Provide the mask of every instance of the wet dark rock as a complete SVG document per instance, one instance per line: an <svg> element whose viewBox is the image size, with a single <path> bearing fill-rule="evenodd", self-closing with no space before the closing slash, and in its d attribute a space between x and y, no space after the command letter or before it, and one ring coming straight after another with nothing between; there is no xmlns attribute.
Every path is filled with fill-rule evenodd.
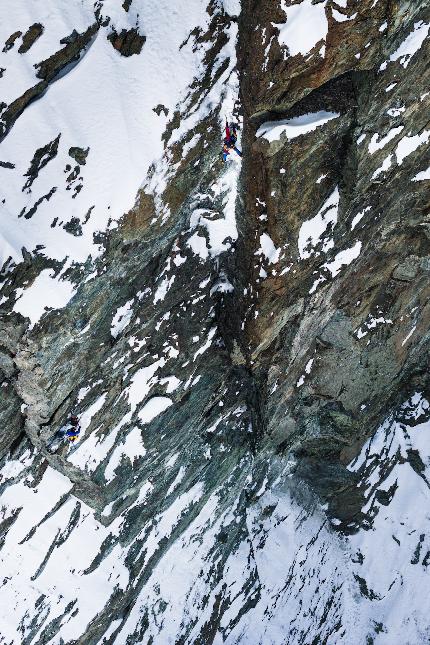
<svg viewBox="0 0 430 645"><path fill-rule="evenodd" d="M98 29L97 23L93 23L84 33L80 34L75 30L68 36L62 39L60 43L65 45L65 47L56 52L47 59L35 65L36 73L37 77L49 83L63 70L72 63L77 61L82 55L91 42Z"/></svg>
<svg viewBox="0 0 430 645"><path fill-rule="evenodd" d="M8 51L14 47L15 43L16 40L22 35L22 31L16 31L8 37L6 41L2 51L4 53Z"/></svg>
<svg viewBox="0 0 430 645"><path fill-rule="evenodd" d="M30 103L40 97L47 88L47 84L45 82L41 82L25 91L24 94L8 105L8 107L6 104L2 112L0 124L0 141L4 139L16 120Z"/></svg>
<svg viewBox="0 0 430 645"><path fill-rule="evenodd" d="M86 164L86 160L89 152L89 148L85 149L75 146L77 147L72 147L70 148L68 153L70 157L71 157L75 160L77 164L84 165Z"/></svg>
<svg viewBox="0 0 430 645"><path fill-rule="evenodd" d="M41 203L45 201L49 201L58 189L56 187L52 187L48 193L42 196L36 201L32 207L28 209L26 208L22 209L18 217L23 217L24 215L25 219L30 219L36 212Z"/></svg>
<svg viewBox="0 0 430 645"><path fill-rule="evenodd" d="M58 151L58 147L61 135L61 132L55 139L44 146L36 150L28 170L24 176L28 178L23 187L23 190L29 190L35 180L38 176L40 171L53 159L56 157Z"/></svg>
<svg viewBox="0 0 430 645"><path fill-rule="evenodd" d="M169 113L169 110L162 104L158 104L157 106L153 108L153 110L159 117L162 112L167 117Z"/></svg>
<svg viewBox="0 0 430 645"><path fill-rule="evenodd" d="M67 176L66 181L69 185L67 188L68 189L72 188L71 187L70 183L71 184L77 179L80 173L80 166L75 166L75 167L71 173Z"/></svg>
<svg viewBox="0 0 430 645"><path fill-rule="evenodd" d="M38 23L34 23L34 24L30 26L26 33L22 37L22 43L18 50L18 52L22 54L27 52L44 32L44 28L42 24Z"/></svg>
<svg viewBox="0 0 430 645"><path fill-rule="evenodd" d="M68 232L77 237L82 236L83 232L82 231L82 226L80 221L79 218L72 218L70 221L65 224L64 224L63 228Z"/></svg>
<svg viewBox="0 0 430 645"><path fill-rule="evenodd" d="M394 279L406 282L411 282L417 275L419 268L420 258L416 256L412 256L408 258L403 262L395 267L392 275Z"/></svg>
<svg viewBox="0 0 430 645"><path fill-rule="evenodd" d="M129 57L133 55L139 55L141 52L144 44L146 40L146 36L140 34L138 28L134 28L127 30L123 29L120 33L114 30L109 34L108 39L114 48L122 55L126 57Z"/></svg>

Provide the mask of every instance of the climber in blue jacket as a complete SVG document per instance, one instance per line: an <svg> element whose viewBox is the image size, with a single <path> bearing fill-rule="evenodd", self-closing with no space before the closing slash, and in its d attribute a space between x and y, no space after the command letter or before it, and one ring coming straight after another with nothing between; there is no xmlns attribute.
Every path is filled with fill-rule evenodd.
<svg viewBox="0 0 430 645"><path fill-rule="evenodd" d="M77 415L71 415L69 422L69 427L67 428L66 435L67 439L71 442L73 442L77 440L80 434L81 429Z"/></svg>

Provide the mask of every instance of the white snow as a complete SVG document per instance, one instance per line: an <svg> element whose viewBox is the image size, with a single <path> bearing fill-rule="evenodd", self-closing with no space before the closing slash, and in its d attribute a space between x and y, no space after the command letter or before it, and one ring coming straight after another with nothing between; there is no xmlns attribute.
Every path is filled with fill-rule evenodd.
<svg viewBox="0 0 430 645"><path fill-rule="evenodd" d="M106 643L110 640L109 639L114 632L118 628L122 621L121 619L117 619L113 620L109 627L103 635L101 642L102 643Z"/></svg>
<svg viewBox="0 0 430 645"><path fill-rule="evenodd" d="M156 396L148 400L148 401L138 413L138 417L141 422L145 424L149 423L160 414L173 404L173 402L169 397Z"/></svg>
<svg viewBox="0 0 430 645"><path fill-rule="evenodd" d="M417 325L414 325L410 331L402 342L402 346L404 346L412 335L416 329Z"/></svg>
<svg viewBox="0 0 430 645"><path fill-rule="evenodd" d="M411 136L407 136L403 137L397 145L395 152L396 156L397 162L400 166L402 164L404 159L417 149L422 144L428 143L430 136L430 130L425 130L420 134Z"/></svg>
<svg viewBox="0 0 430 645"><path fill-rule="evenodd" d="M310 113L289 119L277 121L266 122L261 125L256 134L257 137L262 137L271 142L278 140L284 135L290 140L309 133L324 125L331 120L340 116L338 113L324 111L320 111L315 113Z"/></svg>
<svg viewBox="0 0 430 645"><path fill-rule="evenodd" d="M339 201L339 192L337 187L328 198L315 216L309 220L305 221L300 228L298 240L298 245L299 255L301 259L308 259L314 252L314 248L320 243L330 224L335 225L337 220ZM329 239L324 242L322 249L324 253L333 247L333 241Z"/></svg>
<svg viewBox="0 0 430 645"><path fill-rule="evenodd" d="M312 357L307 363L305 367L305 371L303 375L301 376L297 382L296 387L300 387L304 384L306 376L310 374L314 360Z"/></svg>
<svg viewBox="0 0 430 645"><path fill-rule="evenodd" d="M178 632L178 625L183 621L187 623L195 607L200 606L203 588L200 571L207 571L207 553L214 540L215 529L211 528L218 499L214 495L201 511L198 516L178 539L173 541L164 558L156 563L148 580L140 591L137 601L132 608L117 639L118 643L125 643L128 635L134 631L141 623L145 607L149 605L155 607L161 599L165 607L162 623L157 625L152 620L145 637L156 643L174 643ZM160 542L171 535L183 514L203 497L203 484L199 482L179 496L164 510L154 518L153 527L145 540L145 553L146 561L150 560ZM178 597L184 598L184 606L179 609L176 603ZM203 616L200 609L199 618L203 621L210 616ZM196 638L191 635L188 642L195 642ZM205 536L198 540L192 538L197 535Z"/></svg>
<svg viewBox="0 0 430 645"><path fill-rule="evenodd" d="M341 13L334 8L332 8L332 14L334 19L338 22L343 22L352 20L356 18L357 14L358 13L353 13L352 15L348 17L347 15Z"/></svg>
<svg viewBox="0 0 430 645"><path fill-rule="evenodd" d="M66 530L73 512L77 510L77 500L72 496L66 497L73 486L68 479L48 466L41 480L36 487L29 487L30 481L23 480L9 487L3 492L0 504L7 518L17 512L17 517L6 536L2 551L2 574L4 583L0 589L1 637L10 643L21 643L24 635L29 633L31 622L36 614L34 607L40 606L43 616L49 615L50 620L59 619L61 636L66 643L78 639L84 632L85 626L102 610L115 588L125 589L128 582L128 572L123 563L123 555L117 546L92 572L83 573L90 565L110 531L97 522L91 509L80 501L79 520L68 535ZM67 606L78 599L79 612L73 615L65 611ZM55 546L43 568L39 569L52 542ZM62 497L65 502L53 511ZM79 602L80 597L86 598L84 603Z"/></svg>
<svg viewBox="0 0 430 645"><path fill-rule="evenodd" d="M165 365L166 359L162 358L149 365L141 368L132 376L130 384L126 389L126 390L132 413L135 411L139 403L145 399L152 387L158 380L158 378L154 376L158 369Z"/></svg>
<svg viewBox="0 0 430 645"><path fill-rule="evenodd" d="M179 453L175 453L175 454L168 458L165 463L165 467L168 468L172 468L175 464L179 456Z"/></svg>
<svg viewBox="0 0 430 645"><path fill-rule="evenodd" d="M191 231L198 227L205 227L208 237L208 244L205 237L196 232L186 241L195 254L200 256L202 260L206 260L209 256L215 257L232 249L232 242L238 238L235 215L237 192L237 185L240 169L239 158L226 163L225 171L216 183L212 185L214 197L222 196L223 205L222 216L217 212L199 208L194 210L190 219Z"/></svg>
<svg viewBox="0 0 430 645"><path fill-rule="evenodd" d="M131 414L127 414L108 434L98 435L98 429L93 432L84 440L80 442L78 448L67 458L71 463L91 474L106 458L114 445L120 430L124 425L130 421Z"/></svg>
<svg viewBox="0 0 430 645"><path fill-rule="evenodd" d="M400 126L390 129L386 136L380 139L378 133L375 133L372 137L369 143L368 150L372 155L378 150L382 149L385 145L399 134L404 128L404 126Z"/></svg>
<svg viewBox="0 0 430 645"><path fill-rule="evenodd" d="M427 642L429 578L423 559L428 550L428 476L430 423L384 425L365 446L360 462L366 466L362 490L379 514L363 529L352 535L339 535L331 528L341 520L328 521L323 509L301 487L299 504L287 460L276 459L272 473L270 463L245 455L232 471L227 458L230 446L217 440L202 448L188 487L186 477L191 454L178 431L171 449L160 438L157 471L162 473L177 464L165 483L147 480L154 474L143 459L147 455L142 437L149 431L130 424L134 414L145 424L173 403L168 396L147 398L156 383L168 395L182 384L174 374L160 378L158 372L179 353L159 313L157 325L164 344L161 355L139 357L133 354L135 374L125 377L117 400L112 404L110 395L92 396L96 383L88 376L79 393L79 401L94 401L82 415L83 437L68 459L84 471L82 480L109 459L105 472L106 482L112 482L121 463L127 473L134 466L130 480L99 488L103 525L95 519L96 512L73 495L71 482L48 466L39 482L26 472L30 457L6 461L0 479L22 478L0 492L0 522L6 521L3 547L1 551L0 639L7 643L38 642L51 638L41 632L58 621L60 628L53 641L86 642L89 624L97 623L110 598L138 590L138 597L125 616L116 613L104 634L97 632L100 643L110 638L119 644L138 639L162 645L176 642L184 635L189 644L201 640L205 625L215 625L209 639L216 645L305 642L316 638L321 642L365 642L380 623L384 629L374 637L378 645ZM224 202L222 213L202 214L195 227L204 228L206 258L231 249L236 233L234 218L235 191L240 163L227 164L225 182L215 187ZM145 124L134 129L134 119L147 119L147 98L138 95L146 80L137 79L135 97L124 96L124 122L112 122L114 143L128 131L130 142L122 141L121 154L135 155L132 176L147 172L141 158L158 155L137 150ZM315 217L302 224L299 251L307 258L320 242L324 252L334 246L327 229L336 225L339 194L336 188ZM183 18L190 22L184 33L206 9L206 4L149 1L146 7L157 13L148 29L153 35L157 20L166 32L168 19L172 31ZM93 15L93 2L65 3L62 16L60 0L45 0L53 19L64 21L64 35L74 27L83 30ZM47 34L35 46L34 58L22 59L29 80L34 78L33 62L55 50L60 34ZM261 260L273 265L282 255L268 234L259 234L255 238ZM138 508L111 521L114 509L127 504L128 495L135 506L144 505L155 488L156 508L146 521ZM134 0L128 18L118 2L108 1L102 9L113 14L117 25L129 26L143 3ZM362 243L356 242L352 248L341 251L325 267L334 275L358 256ZM214 343L216 330L208 321L199 330L194 361ZM131 321L132 300L116 311L111 324L116 335ZM109 406L120 402L131 409L111 431ZM64 130L59 155L64 155L79 129L76 120ZM9 0L11 16L25 9L29 24L34 21L28 0ZM408 464L408 450L418 450L425 469L420 477ZM381 491L397 485L393 500L386 506L378 503L375 485ZM221 486L212 492L203 481L205 468L213 468ZM393 323L377 311L362 327L368 329ZM170 287L163 273L156 281L156 303L162 300ZM377 594L378 600L371 600L360 593L357 575ZM241 11L239 0L219 0L230 14ZM114 174L87 174L92 150L83 177L110 182ZM127 352L137 351L146 342L133 337L124 345ZM415 565L411 561L422 533L425 537L420 559ZM413 398L414 407L426 412L430 405L417 394ZM87 65L100 46L101 32L86 57ZM311 373L314 358L308 360L297 386ZM97 254L85 231L85 240L71 240ZM353 230L369 208L363 207L350 224ZM214 414L212 428L201 430L213 433L224 419ZM120 343L114 358L117 364L126 359ZM225 548L219 541L221 528L231 539ZM19 224L25 230L38 223L35 217ZM385 450L388 454L383 467L373 463ZM219 99L212 94L204 108L213 109ZM213 289L231 288L220 276ZM130 524L131 533L117 534L122 523ZM114 94L128 83L116 86L116 76L109 91ZM13 31L2 26L0 43ZM77 5L82 9L82 21L73 19ZM202 377L194 372L189 379L191 387ZM112 66L116 75L118 53L113 51ZM133 520L142 522L135 540ZM243 505L244 494L250 492L251 504ZM134 548L133 556L125 565L128 548ZM212 285L215 275L208 262L208 272ZM108 71L101 65L101 75L109 81ZM105 141L96 151L110 151ZM403 461L390 465L398 452ZM337 5L346 9L347 0L337 0ZM201 55L197 50L192 65L197 65ZM53 86L41 100L46 105ZM46 558L46 565L36 578L35 574ZM199 122L202 111L189 116ZM24 171L34 151L29 149ZM198 288L204 290L209 283L205 279ZM129 579L129 565L133 564L133 579ZM201 236L201 230L191 230L189 234ZM216 225L219 216L229 222ZM58 125L63 105L58 104ZM285 9L298 11L298 3ZM110 184L103 189L112 196ZM227 398L219 408L226 411ZM319 12L321 3L309 11ZM191 42L183 51L192 51Z"/></svg>
<svg viewBox="0 0 430 645"><path fill-rule="evenodd" d="M239 158L237 156L234 162L228 162L226 170L216 183L212 187L215 197L221 196L223 203L223 217L213 220L199 221L206 227L209 237L210 253L211 257L215 257L232 249L232 244L238 237L238 232L236 224L236 205L238 190L238 181L241 167Z"/></svg>
<svg viewBox="0 0 430 645"><path fill-rule="evenodd" d="M210 294L211 296L216 293L229 293L234 291L234 287L225 275L221 275L216 281L213 285L210 290Z"/></svg>
<svg viewBox="0 0 430 645"><path fill-rule="evenodd" d="M24 289L17 290L18 299L13 308L13 310L20 313L25 317L30 318L32 328L38 322L45 312L45 308L61 309L68 303L75 293L75 287L69 282L58 277L54 277L54 270L50 269L45 269L36 277L32 285Z"/></svg>
<svg viewBox="0 0 430 645"><path fill-rule="evenodd" d="M371 179L375 179L381 174L386 171L390 168L392 164L393 156L391 153L383 162L381 166L374 172Z"/></svg>
<svg viewBox="0 0 430 645"><path fill-rule="evenodd" d="M125 303L126 304L118 308L112 320L111 327L111 335L116 339L120 334L129 324L133 314L132 306L134 301L134 298Z"/></svg>
<svg viewBox="0 0 430 645"><path fill-rule="evenodd" d="M400 64L405 68L407 67L414 54L418 52L427 36L430 28L429 24L419 21L414 24L414 29L407 37L393 54L389 58L389 62L400 60ZM379 71L383 71L387 68L388 62L385 62L380 66Z"/></svg>
<svg viewBox="0 0 430 645"><path fill-rule="evenodd" d="M287 6L286 0L281 0L281 7L286 15L286 23L274 24L272 25L280 30L278 38L280 45L288 48L290 56L294 56L298 54L306 55L321 40L325 41L328 31L328 23L325 12L326 1L318 4L312 4L312 0L304 0L299 4L295 4L291 6Z"/></svg>
<svg viewBox="0 0 430 645"><path fill-rule="evenodd" d="M393 91L391 90L395 88L398 83L396 82L394 82L387 86L388 87L384 90L387 92Z"/></svg>
<svg viewBox="0 0 430 645"><path fill-rule="evenodd" d="M165 298L174 281L176 276L172 275L169 279L166 275L157 288L156 293L155 291L153 302L155 306L159 301L163 301Z"/></svg>
<svg viewBox="0 0 430 645"><path fill-rule="evenodd" d="M211 328L209 331L207 339L203 345L194 353L193 362L197 359L196 358L206 352L212 344L214 336L215 336L217 329L216 325L215 327Z"/></svg>
<svg viewBox="0 0 430 645"><path fill-rule="evenodd" d="M169 394L173 392L178 388L182 381L177 378L178 377L172 376L168 376L170 377L165 377L161 379L160 379L159 383L162 385L166 385L166 392Z"/></svg>
<svg viewBox="0 0 430 645"><path fill-rule="evenodd" d="M109 482L113 480L115 476L115 471L120 464L123 458L127 458L133 466L135 460L136 460L146 455L146 450L143 444L140 427L133 427L131 431L127 434L123 440L116 445L111 455L104 474L106 481Z"/></svg>
<svg viewBox="0 0 430 645"><path fill-rule="evenodd" d="M180 484L184 477L186 472L186 468L183 466L181 466L174 480L167 491L166 496L170 495L178 486Z"/></svg>
<svg viewBox="0 0 430 645"><path fill-rule="evenodd" d="M403 105L402 107L392 108L391 108L387 110L387 114L392 117L397 117L401 115L406 109Z"/></svg>
<svg viewBox="0 0 430 645"><path fill-rule="evenodd" d="M416 182L420 181L429 180L430 178L430 167L425 170L420 172L412 178L411 182L412 181Z"/></svg>
<svg viewBox="0 0 430 645"><path fill-rule="evenodd" d="M104 393L86 410L80 415L79 421L81 428L81 432L80 437L82 438L86 431L89 427L91 423L92 419L101 409L106 401L107 393Z"/></svg>
<svg viewBox="0 0 430 645"><path fill-rule="evenodd" d="M255 255L263 255L266 259L269 264L274 264L278 262L281 251L281 249L275 247L275 245L270 237L267 233L262 233L260 236L260 248L256 251Z"/></svg>
<svg viewBox="0 0 430 645"><path fill-rule="evenodd" d="M222 0L222 2L225 12L229 15L233 17L239 15L241 10L241 4L240 0Z"/></svg>
<svg viewBox="0 0 430 645"><path fill-rule="evenodd" d="M372 208L371 206L367 206L367 207L358 213L353 219L351 223L351 230L355 230L354 229L358 224L364 216L366 212L368 212Z"/></svg>
<svg viewBox="0 0 430 645"><path fill-rule="evenodd" d="M360 563L355 569L377 599L370 602L369 617L384 621L384 636L380 643L387 645L400 639L402 643L420 643L428 640L426 599L428 595L428 579L425 563L426 555L429 551L428 536L428 508L429 442L430 423L425 421L411 427L406 423L399 423L388 418L378 429L374 436L365 444L358 459L349 466L350 470L356 471L363 466L363 478L359 484L367 493L367 504L365 508L372 518L369 530L361 530L349 539L351 547L360 557ZM424 470L419 474L412 469L408 456L409 450L418 453ZM391 491L387 505L378 499L378 491ZM415 394L408 403L416 406L415 412L419 414L420 402L412 403L418 398Z"/></svg>
<svg viewBox="0 0 430 645"><path fill-rule="evenodd" d="M328 269L334 277L339 273L342 267L348 265L356 259L360 255L362 243L358 240L351 248L340 251L335 257L333 261L328 263L324 264L324 267Z"/></svg>
<svg viewBox="0 0 430 645"><path fill-rule="evenodd" d="M361 327L356 330L356 335L358 339L360 339L366 336L370 330L376 329L378 326L388 324L393 325L393 320L389 319L382 315L378 307L377 308L376 316L371 313L369 314L364 322Z"/></svg>
<svg viewBox="0 0 430 645"><path fill-rule="evenodd" d="M0 472L0 482L4 483L4 481L18 477L29 465L33 462L34 458L29 456L29 450L18 460L14 459L8 459L3 467Z"/></svg>
<svg viewBox="0 0 430 645"><path fill-rule="evenodd" d="M201 260L205 260L209 257L209 252L207 246L206 238L202 235L201 235L196 232L187 240L187 246L189 246L194 254L200 256Z"/></svg>
<svg viewBox="0 0 430 645"><path fill-rule="evenodd" d="M345 266L347 266L353 262L360 254L362 245L360 241L357 241L351 248L345 249L336 254L335 258L330 262L324 263L321 268L324 268L330 271L332 277L335 277L341 270ZM321 284L327 281L327 277L319 273L308 293L313 294ZM301 385L303 384L304 380L299 379ZM316 275L319 272L315 271Z"/></svg>

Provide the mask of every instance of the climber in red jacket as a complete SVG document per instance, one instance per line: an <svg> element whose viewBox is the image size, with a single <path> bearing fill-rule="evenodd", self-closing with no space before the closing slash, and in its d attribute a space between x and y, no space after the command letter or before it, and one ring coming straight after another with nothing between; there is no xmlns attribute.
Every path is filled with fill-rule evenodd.
<svg viewBox="0 0 430 645"><path fill-rule="evenodd" d="M229 154L232 149L242 158L242 152L236 147L237 137L237 133L235 124L230 125L226 119L226 125L225 129L226 135L224 139L223 152L223 159L225 163Z"/></svg>

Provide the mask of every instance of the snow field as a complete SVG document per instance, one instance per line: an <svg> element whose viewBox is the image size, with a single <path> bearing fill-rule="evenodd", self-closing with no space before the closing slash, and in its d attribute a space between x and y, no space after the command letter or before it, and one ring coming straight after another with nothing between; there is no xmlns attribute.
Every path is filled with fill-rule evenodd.
<svg viewBox="0 0 430 645"><path fill-rule="evenodd" d="M134 206L136 195L149 169L163 154L162 134L176 106L187 95L190 83L200 73L203 52L193 51L192 43L182 46L191 31L198 27L205 29L209 19L204 0L147 1L135 0L129 15L115 2L103 3L103 15L112 16L112 24L120 29L134 24L138 14L147 39L140 55L125 58L115 51L106 37L112 27L101 28L88 52L70 72L51 85L45 95L25 110L2 145L2 158L16 165L13 170L0 167L1 197L5 200L0 221L0 265L10 257L16 263L21 261L21 247L30 251L43 246L43 254L58 261L84 262L88 256L96 257L102 250L93 240L94 233L116 225L115 221ZM28 53L28 59L12 50L7 53L8 68L3 81L17 76L31 86L33 79L22 73L22 65L30 70L29 60L39 60L58 49L60 39L75 29L81 32L94 22L93 3L88 0L78 4L51 1L35 8L20 0L10 4L13 18L20 25L37 21L47 25L45 32ZM56 138L61 133L57 156L42 169L29 192L22 192L23 177L36 150ZM73 199L65 181L64 170L67 164L75 164L67 152L72 145L89 149L86 164L80 168L82 188ZM19 213L47 194L54 186L56 190L49 200L42 201L31 219L20 218ZM65 301L64 291L73 287L52 281L50 291L59 290L59 296L52 295L53 306ZM82 223L82 235L72 236L62 226L74 217ZM28 314L39 294L32 293L19 304ZM152 108L161 103L169 110L169 116L155 114ZM35 309L31 324L39 321ZM88 221L83 221L90 211Z"/></svg>

